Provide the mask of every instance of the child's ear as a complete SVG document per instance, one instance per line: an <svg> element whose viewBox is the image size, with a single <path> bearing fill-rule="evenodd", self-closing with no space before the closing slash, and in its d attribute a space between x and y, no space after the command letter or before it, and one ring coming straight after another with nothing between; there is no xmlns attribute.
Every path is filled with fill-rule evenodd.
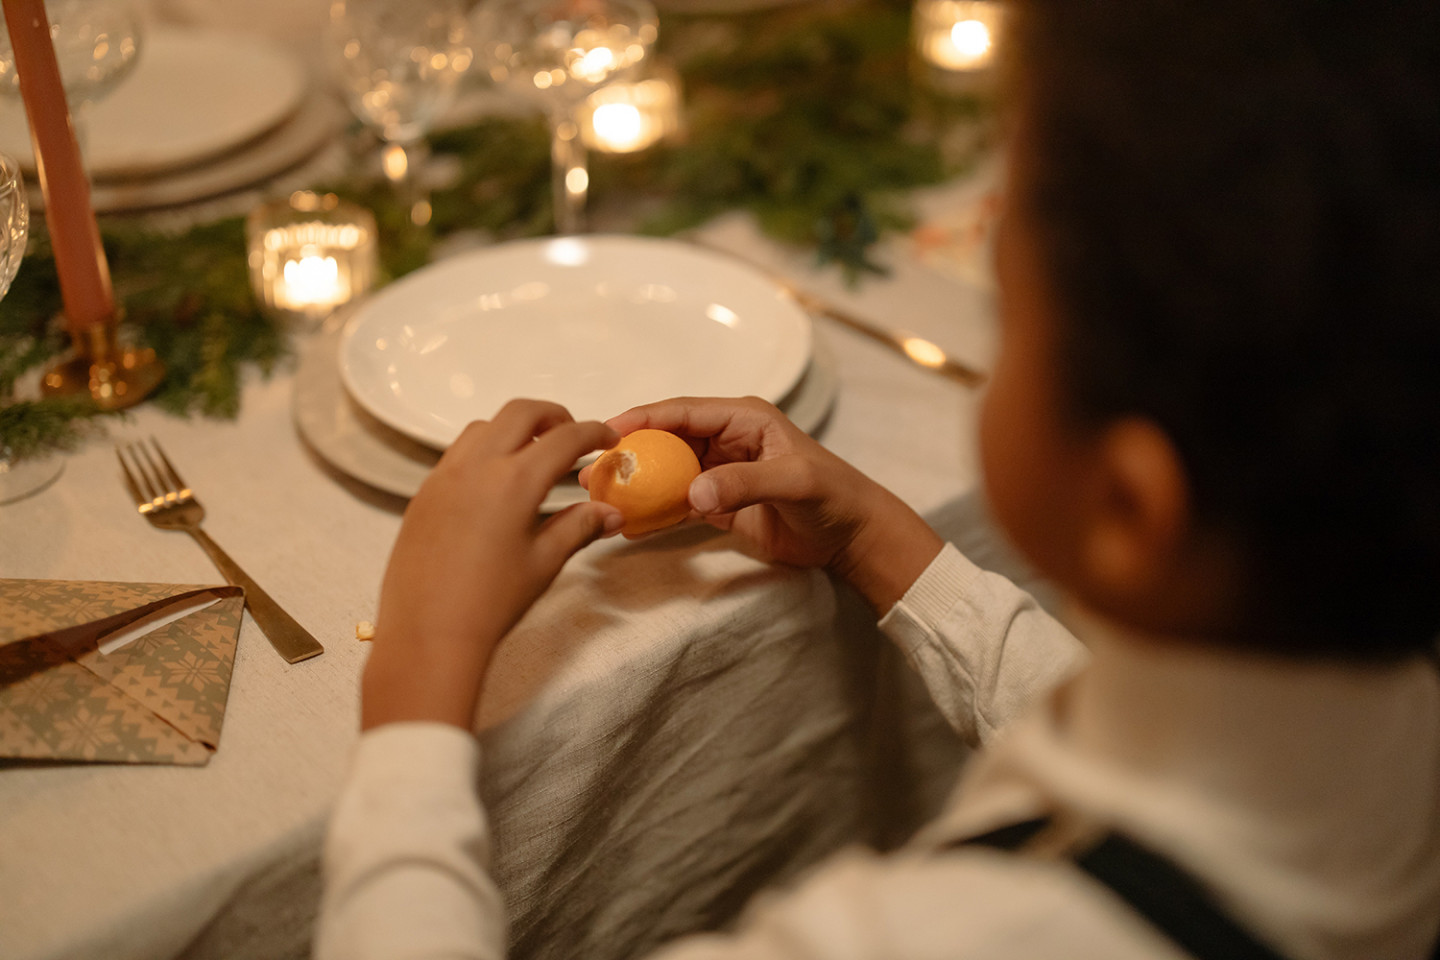
<svg viewBox="0 0 1440 960"><path fill-rule="evenodd" d="M1147 600L1164 591L1178 572L1175 568L1185 548L1190 519L1189 487L1181 458L1167 434L1147 418L1124 418L1106 428L1097 447L1085 511L1080 557L1089 591L1106 604L1149 606Z"/></svg>

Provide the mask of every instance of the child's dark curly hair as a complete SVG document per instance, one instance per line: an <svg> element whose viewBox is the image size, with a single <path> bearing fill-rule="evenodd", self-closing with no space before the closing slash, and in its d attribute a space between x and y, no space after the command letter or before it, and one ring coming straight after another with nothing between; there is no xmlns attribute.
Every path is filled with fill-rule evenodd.
<svg viewBox="0 0 1440 960"><path fill-rule="evenodd" d="M1061 375L1077 416L1090 424L1132 412L1151 417L1170 434L1185 462L1199 519L1239 541L1251 589L1243 613L1247 634L1276 650L1378 660L1425 648L1440 634L1440 3L1435 0L1127 0L1012 0L1012 97L1025 122L1028 176L1015 197L1029 209L1042 261L1061 309Z"/></svg>

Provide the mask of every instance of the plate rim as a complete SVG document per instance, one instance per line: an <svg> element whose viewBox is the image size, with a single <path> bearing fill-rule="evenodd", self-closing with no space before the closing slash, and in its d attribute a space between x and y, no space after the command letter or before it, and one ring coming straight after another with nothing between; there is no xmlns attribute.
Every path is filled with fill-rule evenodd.
<svg viewBox="0 0 1440 960"><path fill-rule="evenodd" d="M98 159L86 157L87 172L99 184L122 184L126 181L157 177L208 163L263 138L296 116L305 104L310 91L309 78L304 67L291 52L264 37L251 33L152 22L146 29L147 34L140 53L141 66L155 60L157 47L167 55L198 41L216 47L243 48L266 57L266 73L281 65L288 73L287 95L262 114L263 119L241 133L232 133L221 139L213 136L199 147L158 159L145 159L122 154L118 159L107 160L102 150ZM35 159L29 141L25 138L23 151L19 140L12 148L28 174L35 177ZM108 98L96 104L89 122L93 129L98 115L102 115L111 102Z"/></svg>
<svg viewBox="0 0 1440 960"><path fill-rule="evenodd" d="M291 418L302 441L329 467L352 480L382 493L407 499L413 497L441 454L378 422L367 424L361 417L369 416L346 391L333 361L340 334L339 327L321 330L299 350L292 381ZM816 337L805 372L778 406L805 433L818 438L833 416L840 385L837 358L823 337ZM548 493L539 510L549 514L587 498L572 476L561 480ZM409 483L370 469L351 453L372 444L374 453L405 463L403 469L410 473ZM330 420L339 428L327 431L343 439L331 441L319 420ZM350 450L340 449L345 437L352 437ZM369 428L391 436L373 437Z"/></svg>
<svg viewBox="0 0 1440 960"><path fill-rule="evenodd" d="M798 339L793 369L785 374L783 384L765 399L776 402L794 389L804 375L815 349L813 318L797 303L785 296L785 287L760 270L735 257L675 238L618 233L601 233L570 237L550 235L509 240L466 251L427 265L396 280L356 306L342 326L336 349L341 381L346 393L367 413L388 427L420 444L439 450L445 450L455 439L398 417L375 403L364 384L355 383L355 373L347 362L347 350L375 303L402 298L408 287L422 281L425 274L435 268L460 269L461 264L482 260L497 253L529 248L538 249L558 240L576 240L589 243L644 246L654 249L666 249L749 276L762 287L775 291L791 309L788 313L796 322L793 332Z"/></svg>
<svg viewBox="0 0 1440 960"><path fill-rule="evenodd" d="M325 94L309 97L296 114L253 142L203 164L182 168L160 176L126 181L100 181L92 186L91 201L97 213L134 213L156 211L229 196L259 186L302 166L321 154L348 117L342 106ZM37 185L27 190L33 210L43 210L44 198Z"/></svg>

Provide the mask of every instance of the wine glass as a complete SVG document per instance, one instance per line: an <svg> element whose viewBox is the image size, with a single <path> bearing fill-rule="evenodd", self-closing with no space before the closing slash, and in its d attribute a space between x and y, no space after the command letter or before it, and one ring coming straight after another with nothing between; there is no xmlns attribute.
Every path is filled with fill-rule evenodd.
<svg viewBox="0 0 1440 960"><path fill-rule="evenodd" d="M427 133L454 101L461 81L473 62L466 6L458 0L332 0L327 36L332 70L353 112L387 144L382 155L382 171L399 191L413 224L420 227L429 220L428 195L420 172Z"/></svg>
<svg viewBox="0 0 1440 960"><path fill-rule="evenodd" d="M86 146L85 118L92 106L108 94L133 73L141 53L143 41L141 18L131 4L122 0L51 0L47 5L51 36L77 139L83 154ZM0 38L0 93L19 99L20 91L12 44L7 30Z"/></svg>
<svg viewBox="0 0 1440 960"><path fill-rule="evenodd" d="M19 164L14 158L0 154L0 300L7 293L20 265L28 238L29 209ZM53 483L63 468L63 460L56 456L29 458L18 457L0 436L0 505L7 504L38 492ZM0 409L9 404L14 384L8 380L0 380Z"/></svg>
<svg viewBox="0 0 1440 960"><path fill-rule="evenodd" d="M540 105L551 125L552 189L556 230L563 235L582 231L589 180L586 150L580 137L576 114L581 103L600 86L632 76L652 50L658 31L658 14L649 0L483 0L474 15L477 40L492 78Z"/></svg>

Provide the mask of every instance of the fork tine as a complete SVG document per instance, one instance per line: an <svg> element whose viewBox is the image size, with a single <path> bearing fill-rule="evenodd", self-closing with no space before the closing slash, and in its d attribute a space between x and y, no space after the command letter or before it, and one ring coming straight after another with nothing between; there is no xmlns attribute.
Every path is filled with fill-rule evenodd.
<svg viewBox="0 0 1440 960"><path fill-rule="evenodd" d="M193 494L188 485L181 477L152 434L150 442L168 474L173 489L178 495L181 500L189 498Z"/></svg>
<svg viewBox="0 0 1440 960"><path fill-rule="evenodd" d="M134 470L142 490L152 502L163 500L163 491L158 489L154 478L141 459L135 443L128 443L125 448L131 466Z"/></svg>
<svg viewBox="0 0 1440 960"><path fill-rule="evenodd" d="M116 455L124 473L127 485L138 506L144 508L152 502L152 498L148 498L142 493L139 485L126 462L118 443L115 448Z"/></svg>
<svg viewBox="0 0 1440 960"><path fill-rule="evenodd" d="M170 487L166 478L156 464L149 451L141 441L133 444L132 450L138 454L137 463L142 458L146 467L142 472L146 473L147 481L152 479L158 489L157 500L172 501L176 498L178 491Z"/></svg>

